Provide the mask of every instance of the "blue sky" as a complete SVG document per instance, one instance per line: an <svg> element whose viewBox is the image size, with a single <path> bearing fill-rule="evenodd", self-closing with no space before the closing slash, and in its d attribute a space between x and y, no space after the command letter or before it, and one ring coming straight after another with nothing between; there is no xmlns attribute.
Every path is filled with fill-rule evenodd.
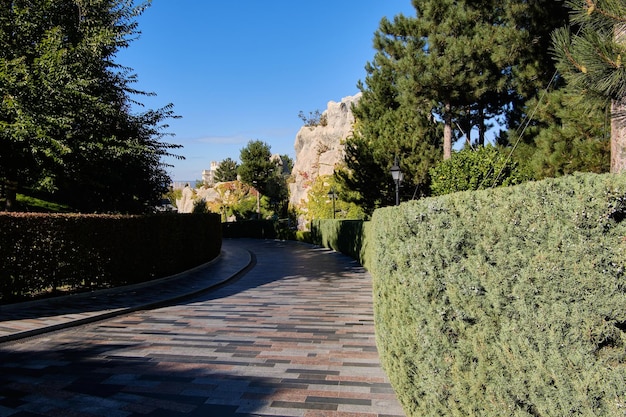
<svg viewBox="0 0 626 417"><path fill-rule="evenodd" d="M178 151L186 160L165 160L176 166L168 171L174 181L199 180L203 169L208 169L212 160L219 161L228 157L238 160L240 150L251 140L261 140L269 144L273 153L287 154L295 159L294 142L302 123L298 116L299 112L324 111L328 103L358 93L357 82L365 78L365 64L374 58L372 39L383 15L391 18L400 12L411 16L415 13L410 0L320 0L313 2L278 0L271 1L245 0L153 0L152 4L138 20L141 36L117 55L117 63L132 68L138 77L137 89L156 93L156 97L139 97L147 108L157 109L173 102L175 112L183 118L169 121L168 131L177 135L165 141L184 145Z"/></svg>

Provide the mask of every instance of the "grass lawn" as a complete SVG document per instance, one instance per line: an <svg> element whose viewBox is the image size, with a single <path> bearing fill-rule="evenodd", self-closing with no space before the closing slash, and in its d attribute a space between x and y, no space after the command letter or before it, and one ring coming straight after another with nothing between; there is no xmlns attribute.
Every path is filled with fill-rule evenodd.
<svg viewBox="0 0 626 417"><path fill-rule="evenodd" d="M69 206L46 200L44 196L37 197L30 195L22 194L18 193L16 198L17 202L17 211L22 212L56 213L66 213L75 211ZM0 207L4 207L4 199L0 199Z"/></svg>

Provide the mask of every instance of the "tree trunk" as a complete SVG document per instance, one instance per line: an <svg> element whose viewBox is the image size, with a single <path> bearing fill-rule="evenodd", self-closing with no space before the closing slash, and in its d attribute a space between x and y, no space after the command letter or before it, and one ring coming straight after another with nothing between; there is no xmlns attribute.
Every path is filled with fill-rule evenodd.
<svg viewBox="0 0 626 417"><path fill-rule="evenodd" d="M485 136L486 130L484 113L484 109L480 108L479 112L478 133L478 143L477 141L478 146L484 147L485 143Z"/></svg>
<svg viewBox="0 0 626 417"><path fill-rule="evenodd" d="M16 210L16 198L18 185L17 181L6 180L4 186L6 200L5 205L5 211L10 212Z"/></svg>
<svg viewBox="0 0 626 417"><path fill-rule="evenodd" d="M611 160L610 173L620 173L626 171L626 101L621 101L613 100L611 107Z"/></svg>
<svg viewBox="0 0 626 417"><path fill-rule="evenodd" d="M626 97L621 97L620 100L612 100L611 107L611 156L610 173L620 173L626 171ZM626 24L615 25L614 32L614 38L617 43L623 43L626 38Z"/></svg>
<svg viewBox="0 0 626 417"><path fill-rule="evenodd" d="M452 116L450 112L451 105L448 102L445 106L444 123L444 130L443 153L443 159L447 160L451 158L452 144Z"/></svg>

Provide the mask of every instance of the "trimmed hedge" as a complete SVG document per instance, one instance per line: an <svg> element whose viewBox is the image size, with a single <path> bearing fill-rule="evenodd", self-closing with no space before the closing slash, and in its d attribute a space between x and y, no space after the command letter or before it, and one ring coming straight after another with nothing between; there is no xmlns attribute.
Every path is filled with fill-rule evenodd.
<svg viewBox="0 0 626 417"><path fill-rule="evenodd" d="M349 256L358 261L367 268L368 264L368 251L367 236L371 223L361 220L316 219L311 221L310 243L329 248Z"/></svg>
<svg viewBox="0 0 626 417"><path fill-rule="evenodd" d="M291 228L289 221L285 220L243 220L245 221L229 222L222 223L222 234L224 238L243 238L266 239L280 239L287 240L296 238L296 231Z"/></svg>
<svg viewBox="0 0 626 417"><path fill-rule="evenodd" d="M267 239L274 239L278 238L277 223L271 220L244 220L246 221L228 222L222 223L222 232L224 238L244 238Z"/></svg>
<svg viewBox="0 0 626 417"><path fill-rule="evenodd" d="M220 215L205 214L133 216L99 215L1 213L0 218L0 259L4 260L0 266L0 302L4 303L21 299L26 296L60 288L71 291L83 288L102 288L136 283L177 273L208 261L218 256L221 249Z"/></svg>
<svg viewBox="0 0 626 417"><path fill-rule="evenodd" d="M374 212L371 235L374 242L370 271L373 275L376 330L381 359L408 416L614 416L626 414L626 193L626 175L577 175L511 187L429 198Z"/></svg>

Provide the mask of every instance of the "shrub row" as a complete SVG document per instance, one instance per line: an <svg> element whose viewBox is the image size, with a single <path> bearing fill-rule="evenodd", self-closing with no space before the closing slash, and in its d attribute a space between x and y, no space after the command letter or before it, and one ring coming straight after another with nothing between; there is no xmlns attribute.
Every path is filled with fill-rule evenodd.
<svg viewBox="0 0 626 417"><path fill-rule="evenodd" d="M263 220L243 220L245 221L229 222L222 223L222 234L224 238L243 238L266 239L291 239L295 238L295 231L291 230L287 221Z"/></svg>
<svg viewBox="0 0 626 417"><path fill-rule="evenodd" d="M62 288L70 291L82 288L103 288L140 282L177 273L208 261L219 255L221 248L220 216L211 214L186 215L118 216L110 215L20 214L1 213L0 221L0 302L4 303L21 299L25 296Z"/></svg>
<svg viewBox="0 0 626 417"><path fill-rule="evenodd" d="M228 222L222 223L222 232L224 238L244 238L267 239L276 239L278 235L276 224L274 221L268 220L244 220L246 221Z"/></svg>
<svg viewBox="0 0 626 417"><path fill-rule="evenodd" d="M376 211L372 220L370 241L374 241L370 270L373 276L376 332L381 359L408 416L623 416L626 409L626 328L626 176L586 174L498 189L461 193L426 199Z"/></svg>
<svg viewBox="0 0 626 417"><path fill-rule="evenodd" d="M366 222L362 220L345 220L323 219L316 219L311 221L310 230L310 243L329 248L349 256L358 261L367 268L368 264L368 241L366 237L370 227L370 222Z"/></svg>

